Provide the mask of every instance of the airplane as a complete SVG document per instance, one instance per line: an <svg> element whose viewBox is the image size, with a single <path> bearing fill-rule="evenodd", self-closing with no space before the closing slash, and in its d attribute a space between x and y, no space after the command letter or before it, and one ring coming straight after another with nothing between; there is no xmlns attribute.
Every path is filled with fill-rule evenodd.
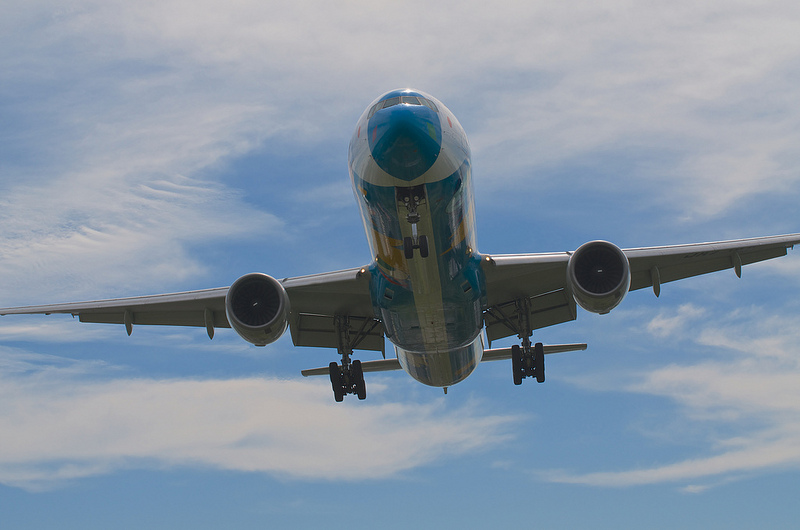
<svg viewBox="0 0 800 530"><path fill-rule="evenodd" d="M335 348L340 362L300 372L305 376L328 375L336 402L351 394L366 399L365 373L401 369L424 385L446 389L468 377L482 361L511 359L513 382L519 386L528 377L545 382L545 354L587 349L587 344L546 345L530 341L535 330L577 319L577 308L604 315L618 306L629 291L650 287L658 297L663 283L730 268L741 278L741 266L785 255L800 239L800 234L657 247L622 249L606 240L589 241L573 251L506 255L480 254L477 249L470 146L462 126L450 110L433 96L410 88L387 92L371 103L359 118L349 145L348 167L373 259L362 267L279 280L263 273L247 273L227 287L158 295L0 309L0 315L62 313L77 316L81 322L124 324L129 336L134 325L204 326L210 339L218 328L232 328L245 340L259 347L275 342L289 329L295 346ZM362 362L352 358L355 350L382 352L383 359ZM490 349L493 341L515 335L520 341L509 348ZM385 338L394 345L395 357L386 359Z"/></svg>

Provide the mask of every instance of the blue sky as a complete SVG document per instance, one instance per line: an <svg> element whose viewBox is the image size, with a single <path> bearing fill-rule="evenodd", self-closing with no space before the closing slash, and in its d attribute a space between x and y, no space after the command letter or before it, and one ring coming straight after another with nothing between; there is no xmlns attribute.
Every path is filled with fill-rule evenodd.
<svg viewBox="0 0 800 530"><path fill-rule="evenodd" d="M346 169L346 148L355 122L368 103L387 90L410 85L437 96L458 116L472 143L480 250L486 254L570 250L591 239L608 239L624 248L800 232L800 99L800 8L793 2L538 2L225 2L7 1L0 6L0 305L9 306L188 290L228 285L242 274L258 270L280 278L366 264L370 258ZM536 332L543 343L588 342L588 350L548 358L548 383L513 387L508 363L487 363L446 396L399 373L368 376L369 400L333 404L328 381L300 378L300 369L328 364L334 352L293 347L288 336L263 349L250 346L228 329L209 341L202 329L137 328L129 339L121 326L80 325L67 316L0 318L0 507L4 528L337 527L480 526L522 524L551 528L793 528L800 513L800 254L745 268L741 281L730 271L663 286L659 300L649 291L634 292L608 316L580 313L578 321Z"/></svg>

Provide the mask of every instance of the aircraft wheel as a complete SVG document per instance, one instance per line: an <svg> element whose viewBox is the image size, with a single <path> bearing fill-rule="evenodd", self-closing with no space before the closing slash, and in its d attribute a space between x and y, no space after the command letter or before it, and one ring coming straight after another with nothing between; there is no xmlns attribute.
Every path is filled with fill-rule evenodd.
<svg viewBox="0 0 800 530"><path fill-rule="evenodd" d="M404 250L404 254L406 259L412 259L414 254L414 250L413 241L411 237L405 237L403 244Z"/></svg>
<svg viewBox="0 0 800 530"><path fill-rule="evenodd" d="M517 385L521 385L523 377L522 376L522 360L521 349L519 345L512 345L512 368L514 384Z"/></svg>
<svg viewBox="0 0 800 530"><path fill-rule="evenodd" d="M543 383L545 380L544 350L542 343L535 343L535 366L536 378L538 383Z"/></svg>
<svg viewBox="0 0 800 530"><path fill-rule="evenodd" d="M354 382L355 392L359 400L363 400L366 399L366 386L363 374L361 363L359 360L353 360L351 367L351 375Z"/></svg>
<svg viewBox="0 0 800 530"><path fill-rule="evenodd" d="M429 254L428 238L424 235L419 237L419 242L420 256L423 258L427 258Z"/></svg>
<svg viewBox="0 0 800 530"><path fill-rule="evenodd" d="M342 374L337 362L331 362L329 365L329 373L336 403L337 402L342 402L344 398L344 392L342 378Z"/></svg>

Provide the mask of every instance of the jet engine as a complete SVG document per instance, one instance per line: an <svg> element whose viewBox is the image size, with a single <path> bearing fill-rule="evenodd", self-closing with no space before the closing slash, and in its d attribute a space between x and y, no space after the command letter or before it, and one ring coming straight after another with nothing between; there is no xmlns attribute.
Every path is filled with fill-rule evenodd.
<svg viewBox="0 0 800 530"><path fill-rule="evenodd" d="M588 311L601 314L608 313L620 303L630 288L631 276L629 264L627 257L620 248L606 241L592 241L582 245L571 255L567 268L567 283L577 304Z"/></svg>
<svg viewBox="0 0 800 530"><path fill-rule="evenodd" d="M241 277L233 283L229 289L225 301L225 308L228 321L233 329L245 340L257 346L264 346L277 340L286 330L288 325L289 305L289 298L282 284L268 275L259 273L252 273Z"/></svg>

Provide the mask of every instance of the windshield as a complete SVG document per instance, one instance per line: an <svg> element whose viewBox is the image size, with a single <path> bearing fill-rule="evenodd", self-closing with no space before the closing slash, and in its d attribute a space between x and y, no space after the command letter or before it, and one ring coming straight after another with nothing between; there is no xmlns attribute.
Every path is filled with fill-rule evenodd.
<svg viewBox="0 0 800 530"><path fill-rule="evenodd" d="M434 103L426 98L415 96L395 96L379 102L374 105L370 110L367 118L370 118L379 110L387 108L401 104L421 106L425 106L438 113L438 111Z"/></svg>

